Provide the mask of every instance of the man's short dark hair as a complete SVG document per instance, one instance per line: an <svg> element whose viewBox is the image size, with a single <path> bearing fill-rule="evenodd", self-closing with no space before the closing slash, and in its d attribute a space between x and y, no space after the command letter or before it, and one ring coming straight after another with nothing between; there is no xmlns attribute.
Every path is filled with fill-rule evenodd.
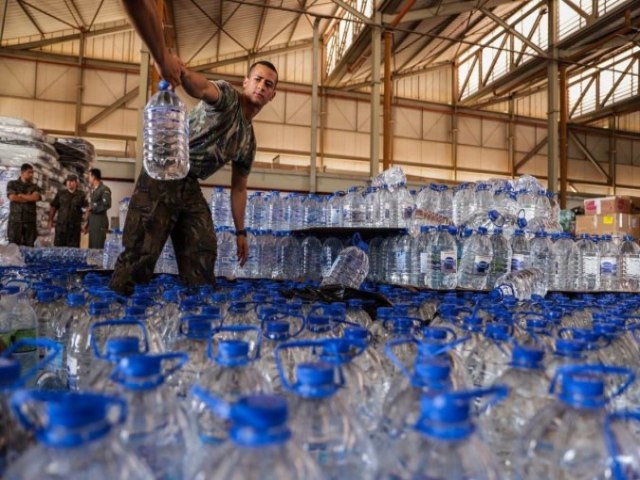
<svg viewBox="0 0 640 480"><path fill-rule="evenodd" d="M256 62L251 65L248 71L248 75L246 76L249 76L254 68L258 65L262 65L271 70L276 74L276 83L277 85L278 77L278 73L276 68L271 62L262 60Z"/></svg>
<svg viewBox="0 0 640 480"><path fill-rule="evenodd" d="M93 168L89 170L90 175L91 175L97 179L97 180L101 180L102 179L101 170L97 168Z"/></svg>
<svg viewBox="0 0 640 480"><path fill-rule="evenodd" d="M33 166L32 165L28 163L25 163L21 165L21 173L23 173L30 170L33 170Z"/></svg>

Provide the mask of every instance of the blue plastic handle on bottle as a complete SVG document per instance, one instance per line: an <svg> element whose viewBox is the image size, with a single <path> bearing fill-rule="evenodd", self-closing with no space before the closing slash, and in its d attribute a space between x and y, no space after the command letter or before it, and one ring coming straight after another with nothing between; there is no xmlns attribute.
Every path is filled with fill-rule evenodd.
<svg viewBox="0 0 640 480"><path fill-rule="evenodd" d="M211 411L216 416L225 420L230 420L231 414L232 404L217 396L213 395L197 384L192 387L191 391L192 395L204 403Z"/></svg>
<svg viewBox="0 0 640 480"><path fill-rule="evenodd" d="M19 388L23 386L25 382L34 376L39 371L54 360L62 350L62 347L59 343L47 338L43 338L33 339L25 338L19 340L11 345L9 348L2 353L2 358L9 358L18 350L24 347L32 347L46 349L48 352L43 359L39 360L39 362L21 375L17 382L10 387L15 388Z"/></svg>
<svg viewBox="0 0 640 480"><path fill-rule="evenodd" d="M143 322L139 320L131 319L122 319L120 320L110 320L97 322L92 325L90 329L90 340L92 348L96 357L103 360L107 360L108 358L107 354L100 351L99 345L96 340L98 336L97 331L102 328L133 326L138 327L142 333L143 345L143 349L142 353L147 353L149 350L149 346L147 330Z"/></svg>
<svg viewBox="0 0 640 480"><path fill-rule="evenodd" d="M127 403L125 399L116 396L88 393L72 393L61 391L29 390L19 390L12 395L10 403L13 412L23 427L28 430L34 431L39 439L41 433L47 430L51 421L51 416L41 412L42 408L51 403L62 403L67 396L83 396L89 401L100 403L105 407L117 407L117 415L106 414L102 419L111 426L122 424L127 417ZM80 443L84 440L88 440L80 431L74 434L74 444Z"/></svg>
<svg viewBox="0 0 640 480"><path fill-rule="evenodd" d="M315 349L320 347L325 343L321 340L301 340L297 341L292 341L283 343L277 346L274 352L275 361L282 385L285 390L295 393L296 391L295 387L289 381L282 365L281 356L281 352L288 349L303 348L310 348ZM339 364L332 364L334 370L337 369L339 381L335 385L336 387L340 387L344 386L344 376L341 368Z"/></svg>
<svg viewBox="0 0 640 480"><path fill-rule="evenodd" d="M164 383L165 379L184 366L188 360L188 354L181 352L169 352L171 353L139 355L123 358L110 374L110 379L114 382L124 386L128 389L137 391L141 391L155 388ZM149 372L150 380L146 381L141 381L127 382L127 376L123 369L125 364L136 359L132 357L147 358L155 363L159 371L156 373L155 371ZM165 368L164 363L172 362Z"/></svg>
<svg viewBox="0 0 640 480"><path fill-rule="evenodd" d="M214 360L213 343L217 339L216 335L226 332L232 333L255 332L256 334L256 342L253 356L249 355L249 361L253 361L260 358L261 345L262 341L262 331L259 327L251 325L234 325L230 326L221 326L213 330L208 342L207 349L207 355L210 360Z"/></svg>

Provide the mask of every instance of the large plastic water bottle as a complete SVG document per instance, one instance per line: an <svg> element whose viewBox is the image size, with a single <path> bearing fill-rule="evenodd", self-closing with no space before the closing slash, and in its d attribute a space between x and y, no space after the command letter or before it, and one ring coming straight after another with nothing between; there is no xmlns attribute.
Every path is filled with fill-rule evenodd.
<svg viewBox="0 0 640 480"><path fill-rule="evenodd" d="M0 410L1 414L0 419L0 477L5 478L4 474L7 467L15 461L34 441L32 433L25 431L18 423L17 418L10 412L10 397L13 392L28 385L32 385L36 373L55 358L61 349L59 344L47 339L40 339L30 338L18 340L2 353L0 360ZM36 361L29 367L25 369L19 360L21 352L25 350L36 352ZM37 353L38 347L49 351L38 366Z"/></svg>
<svg viewBox="0 0 640 480"><path fill-rule="evenodd" d="M278 191L273 191L270 196L270 199L268 203L268 228L275 231L286 230L284 222L285 212L285 205L283 199Z"/></svg>
<svg viewBox="0 0 640 480"><path fill-rule="evenodd" d="M288 424L288 409L286 400L279 396L261 394L245 396L230 404L199 389L194 389L194 395L204 402L211 411L230 425L229 442L213 455L206 451L196 457L195 464L189 471L188 478L203 480L226 479L261 480L278 480L283 478L311 480L319 480L325 478L318 466L309 453L303 450L298 438L294 438Z"/></svg>
<svg viewBox="0 0 640 480"><path fill-rule="evenodd" d="M211 361L200 374L197 384L201 390L230 402L234 402L244 395L266 391L266 385L264 379L255 366L255 361L259 356L261 340L261 330L255 326L241 325L230 327L219 327L209 341L208 356ZM196 421L199 436L202 441L208 444L216 445L227 439L227 425L209 411L200 399L194 398L190 407L192 414Z"/></svg>
<svg viewBox="0 0 640 480"><path fill-rule="evenodd" d="M401 479L406 480L420 478L461 480L468 479L497 479L502 478L493 454L483 440L472 420L471 410L474 397L492 395L497 401L506 395L506 389L502 388L495 389L449 392L423 396L421 400L421 413L418 421L406 437L397 442L396 447L386 455L378 479Z"/></svg>
<svg viewBox="0 0 640 480"><path fill-rule="evenodd" d="M353 240L355 246L348 247L342 250L334 262L327 276L323 278L321 285L340 285L352 288L358 289L368 274L369 268L369 260L367 254L367 246L356 233Z"/></svg>
<svg viewBox="0 0 640 480"><path fill-rule="evenodd" d="M275 236L277 240L275 252L275 262L274 269L272 273L272 278L283 280L298 280L302 272L302 251L300 243L297 238L293 236L291 232L275 232Z"/></svg>
<svg viewBox="0 0 640 480"><path fill-rule="evenodd" d="M230 194L222 187L215 187L215 188L211 196L210 204L214 225L219 227L224 226L233 226L233 221L231 213L230 198Z"/></svg>
<svg viewBox="0 0 640 480"><path fill-rule="evenodd" d="M629 291L640 291L640 248L634 240L632 236L626 235L619 249L619 256L621 264L620 275L620 286L622 290Z"/></svg>
<svg viewBox="0 0 640 480"><path fill-rule="evenodd" d="M462 184L458 186L453 198L453 220L455 225L459 226L467 222L468 219L473 215L474 201L474 193L470 184Z"/></svg>
<svg viewBox="0 0 640 480"><path fill-rule="evenodd" d="M322 277L322 243L315 236L309 236L303 240L301 245L302 255L302 277L306 280L319 281Z"/></svg>
<svg viewBox="0 0 640 480"><path fill-rule="evenodd" d="M508 397L501 403L489 406L485 411L483 418L484 428L484 434L493 452L499 459L504 472L511 473L514 469L514 453L517 441L526 423L542 408L552 400L547 390L550 380L546 375L543 363L544 353L542 349L517 346L513 351L510 368L496 379L496 384L504 385L509 388Z"/></svg>
<svg viewBox="0 0 640 480"><path fill-rule="evenodd" d="M563 233L553 245L552 254L553 258L552 265L552 289L559 290L565 291L573 289L573 279L570 274L570 260L575 244L569 233Z"/></svg>
<svg viewBox="0 0 640 480"><path fill-rule="evenodd" d="M598 247L587 234L581 234L573 249L569 258L569 274L572 281L573 289L581 291L597 291L600 287L600 253Z"/></svg>
<svg viewBox="0 0 640 480"><path fill-rule="evenodd" d="M458 286L463 288L482 289L486 287L487 278L490 272L491 265L493 261L493 248L485 228L479 228L477 233L468 238L464 245L458 277Z"/></svg>
<svg viewBox="0 0 640 480"><path fill-rule="evenodd" d="M624 455L620 455L620 447L637 444L629 431L616 431L617 438L612 435L606 410L609 400L626 389L634 378L633 372L623 367L591 366L566 367L558 371L550 388L557 395L557 399L540 410L525 427L518 444L516 477L524 479L560 478L636 478L640 473L640 467L637 450L627 450ZM604 386L612 380L622 385L609 395Z"/></svg>
<svg viewBox="0 0 640 480"><path fill-rule="evenodd" d="M473 387L478 388L487 388L493 385L498 377L507 369L511 360L513 348L511 336L512 326L505 323L490 323L485 328L484 335L473 347L469 353L465 362L468 377Z"/></svg>
<svg viewBox="0 0 640 480"><path fill-rule="evenodd" d="M231 278L234 277L237 263L236 250L236 240L231 228L229 227L219 227L216 232L217 240L217 253L215 269L216 276Z"/></svg>
<svg viewBox="0 0 640 480"><path fill-rule="evenodd" d="M135 453L149 465L156 479L169 480L183 477L186 453L195 446L195 438L185 411L181 409L172 390L164 384L166 377L183 366L188 359L185 353L169 353L152 355L135 355L122 358L114 370L110 378L122 388L128 406L127 417L119 433L121 441L128 451Z"/></svg>
<svg viewBox="0 0 640 480"><path fill-rule="evenodd" d="M493 233L490 238L493 249L493 259L491 267L491 271L487 279L487 288L492 289L495 287L497 279L511 270L512 253L511 244L504 234L502 228L497 227L493 229Z"/></svg>
<svg viewBox="0 0 640 480"><path fill-rule="evenodd" d="M531 249L529 240L525 236L523 230L517 229L511 239L512 258L511 265L511 271L514 272L528 268L531 266Z"/></svg>
<svg viewBox="0 0 640 480"><path fill-rule="evenodd" d="M189 128L187 120L187 113L185 105L170 87L169 83L163 80L159 85L160 90L150 99L144 111L144 124L143 165L150 177L159 180L175 180L183 178L188 174L190 166L189 159Z"/></svg>
<svg viewBox="0 0 640 480"><path fill-rule="evenodd" d="M342 220L341 225L345 227L359 227L365 224L366 217L365 202L361 192L357 187L353 187L348 190L348 194L344 198L342 204Z"/></svg>
<svg viewBox="0 0 640 480"><path fill-rule="evenodd" d="M450 226L439 226L436 233L430 236L431 241L427 245L426 258L422 256L423 252L421 250L420 265L420 271L426 270L428 276L427 285L434 289L455 289L457 282L457 248L455 235L457 231L456 227Z"/></svg>
<svg viewBox="0 0 640 480"><path fill-rule="evenodd" d="M604 235L599 245L600 251L600 289L604 291L617 291L620 287L620 269L619 250L617 246L613 243L611 235Z"/></svg>
<svg viewBox="0 0 640 480"><path fill-rule="evenodd" d="M376 210L378 215L376 225L378 227L388 227L395 226L392 222L393 213L397 208L397 202L395 197L391 191L388 185L383 185L377 193L377 200L378 202Z"/></svg>
<svg viewBox="0 0 640 480"><path fill-rule="evenodd" d="M10 349L18 340L35 340L37 337L38 321L36 313L29 303L29 290L25 289L21 291L18 286L9 286L0 291L0 297L3 301L1 306L7 308L3 311L0 307L1 314L4 318L0 317L0 338L5 349ZM38 359L38 350L32 343L23 343L19 349L13 351L12 357L19 362L22 375L36 366Z"/></svg>
<svg viewBox="0 0 640 480"><path fill-rule="evenodd" d="M535 268L541 271L544 277L544 282L548 288L551 288L554 262L553 253L553 245L547 234L542 231L538 231L530 244L531 251L530 258L532 268Z"/></svg>
<svg viewBox="0 0 640 480"><path fill-rule="evenodd" d="M97 480L124 478L132 480L153 480L154 476L144 461L126 450L116 437L110 434L115 428L123 423L126 417L126 402L120 398L87 393L76 393L20 391L12 396L12 408L24 427L37 434L38 445L30 448L6 471L6 479L45 479L90 477Z"/></svg>
<svg viewBox="0 0 640 480"><path fill-rule="evenodd" d="M384 171L372 179L372 187L380 187L384 185L387 185L393 188L401 184L406 184L406 176L403 170L399 166L394 166Z"/></svg>
<svg viewBox="0 0 640 480"><path fill-rule="evenodd" d="M338 395L344 381L339 367L323 362L308 362L297 364L294 379L287 379L280 363L278 355L283 346L276 348L276 356L283 386L288 391L295 395L295 399L292 403L292 431L303 447L319 464L327 478L351 478L372 479L378 467L377 458L372 444L354 413L349 409L342 395Z"/></svg>
<svg viewBox="0 0 640 480"><path fill-rule="evenodd" d="M411 226L411 221L415 208L415 202L411 194L404 183L400 183L393 194L395 199L395 208L391 213L391 217L390 226L394 227L405 228Z"/></svg>
<svg viewBox="0 0 640 480"><path fill-rule="evenodd" d="M332 266L343 248L343 244L340 240L334 237L330 237L324 240L322 247L321 260L321 273L322 277L326 277L331 269Z"/></svg>

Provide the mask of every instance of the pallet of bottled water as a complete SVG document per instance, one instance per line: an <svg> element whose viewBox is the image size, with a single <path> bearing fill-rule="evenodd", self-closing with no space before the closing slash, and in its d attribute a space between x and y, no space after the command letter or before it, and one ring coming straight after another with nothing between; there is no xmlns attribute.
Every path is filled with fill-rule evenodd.
<svg viewBox="0 0 640 480"><path fill-rule="evenodd" d="M46 270L35 264L0 271L1 416L0 421L0 475L7 479L70 478L90 469L92 478L171 479L283 478L416 479L584 478L637 478L640 474L638 413L640 348L637 337L640 302L637 295L602 293L533 295L520 301L511 289L499 287L488 292L420 291L366 281L359 288L386 297L392 306L381 307L367 298L328 303L282 296L306 284L290 280L240 279L233 282L220 278L216 287L184 287L174 275L159 275L147 285L137 285L132 296L123 298L108 289L109 275L82 271L50 261Z"/></svg>

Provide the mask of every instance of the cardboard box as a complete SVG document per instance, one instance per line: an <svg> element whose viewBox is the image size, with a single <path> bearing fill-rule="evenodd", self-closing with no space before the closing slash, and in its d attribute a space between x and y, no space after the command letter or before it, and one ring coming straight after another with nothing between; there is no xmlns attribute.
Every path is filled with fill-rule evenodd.
<svg viewBox="0 0 640 480"><path fill-rule="evenodd" d="M576 217L576 234L584 233L594 235L610 234L616 236L632 235L637 238L640 233L640 215L636 215L621 213L612 213L614 214L594 215L585 215Z"/></svg>
<svg viewBox="0 0 640 480"><path fill-rule="evenodd" d="M610 197L606 197L593 199L585 199L584 203L585 215L597 215L619 213L628 213L626 214L640 213L640 198L627 196L614 196Z"/></svg>

